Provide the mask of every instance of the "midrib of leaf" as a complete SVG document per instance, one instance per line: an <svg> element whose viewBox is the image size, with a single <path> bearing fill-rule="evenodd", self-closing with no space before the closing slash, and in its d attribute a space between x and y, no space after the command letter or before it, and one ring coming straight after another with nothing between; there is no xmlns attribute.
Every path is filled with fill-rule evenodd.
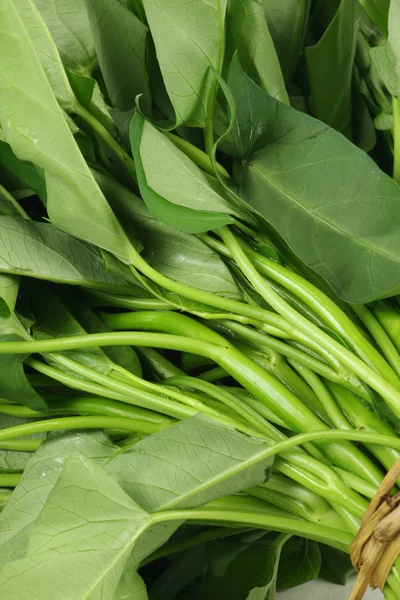
<svg viewBox="0 0 400 600"><path fill-rule="evenodd" d="M265 180L281 194L300 208L306 213L313 217L314 220L328 227L346 237L350 239L357 244L370 250L372 254L377 254L394 261L399 262L398 258L394 255L383 251L382 247L377 248L373 247L365 241L351 234L345 230L340 228L325 218L323 218L313 211L301 203L293 196L283 189L272 179L268 178L269 177L254 165L257 163L252 163L249 168L257 173L259 177ZM296 168L302 168L303 165L300 165Z"/></svg>
<svg viewBox="0 0 400 600"><path fill-rule="evenodd" d="M209 480L200 487L187 493L183 496L180 496L179 499L170 502L164 505L160 510L164 511L173 508L178 504L198 495L228 478L230 478L244 470L246 470L251 467L262 461L263 459L273 455L271 448L273 447L269 446L264 449L260 450L257 455L245 461L239 462L236 466ZM222 452L218 452L218 454L232 459L231 454L223 454ZM162 460L166 460L164 456ZM193 476L192 472L189 473ZM151 455L147 452L146 454Z"/></svg>

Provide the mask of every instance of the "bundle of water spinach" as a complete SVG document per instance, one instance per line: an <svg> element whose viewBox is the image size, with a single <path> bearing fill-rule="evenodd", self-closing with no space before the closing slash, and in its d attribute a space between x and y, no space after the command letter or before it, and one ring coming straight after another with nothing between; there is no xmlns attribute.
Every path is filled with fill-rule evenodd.
<svg viewBox="0 0 400 600"><path fill-rule="evenodd" d="M400 79L399 0L343 0L167 0L1 0L0 11L0 510L0 597L9 600L220 600L273 600L278 592L322 576L342 585L353 571L348 552L369 504L400 453ZM400 599L400 565L392 551L382 586L386 600Z"/></svg>

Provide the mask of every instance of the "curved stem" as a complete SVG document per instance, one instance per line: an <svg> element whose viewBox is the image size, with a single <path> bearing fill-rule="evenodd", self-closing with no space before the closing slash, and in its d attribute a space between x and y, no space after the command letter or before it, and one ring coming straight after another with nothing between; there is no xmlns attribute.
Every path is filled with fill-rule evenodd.
<svg viewBox="0 0 400 600"><path fill-rule="evenodd" d="M20 440L0 441L0 449L3 450L23 452L35 452L43 441L42 439L32 439L30 440Z"/></svg>
<svg viewBox="0 0 400 600"><path fill-rule="evenodd" d="M294 310L272 289L254 267L233 235L227 227L223 227L218 231L237 263L254 287L273 308L301 331L323 347L333 355L348 368L352 370L366 383L382 396L395 413L400 417L400 391L392 383L387 381L377 372L346 348L322 330L312 324Z"/></svg>
<svg viewBox="0 0 400 600"><path fill-rule="evenodd" d="M297 535L318 541L348 550L353 538L352 534L321 525L300 520L298 518L271 516L264 512L260 513L240 511L211 510L205 507L204 509L179 510L154 513L151 517L151 522L154 524L172 521L189 521L193 520L202 522L205 524L215 522L239 524L256 528L264 529Z"/></svg>
<svg viewBox="0 0 400 600"><path fill-rule="evenodd" d="M209 155L198 148L183 138L168 131L162 132L173 142L175 146L183 152L196 164L207 173L214 177L214 170ZM230 175L223 166L217 163L217 169L223 176L229 179Z"/></svg>
<svg viewBox="0 0 400 600"><path fill-rule="evenodd" d="M18 484L21 478L22 474L18 473L14 473L12 474L0 474L0 487L5 487L3 488L12 487L16 487Z"/></svg>

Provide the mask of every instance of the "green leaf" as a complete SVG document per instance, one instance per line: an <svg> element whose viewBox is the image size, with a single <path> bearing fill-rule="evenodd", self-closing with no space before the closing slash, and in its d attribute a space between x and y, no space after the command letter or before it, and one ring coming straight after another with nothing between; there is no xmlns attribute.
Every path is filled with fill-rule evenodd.
<svg viewBox="0 0 400 600"><path fill-rule="evenodd" d="M123 573L119 581L114 595L112 600L148 600L146 585L140 575L134 570L128 567Z"/></svg>
<svg viewBox="0 0 400 600"><path fill-rule="evenodd" d="M235 52L229 69L227 82L235 100L236 112L236 116L231 135L234 142L234 155L239 158L248 159L252 153L263 144L263 138L266 134L266 112L269 106L266 94L263 91L244 71L239 60L239 56Z"/></svg>
<svg viewBox="0 0 400 600"><path fill-rule="evenodd" d="M6 168L9 172L16 176L21 183L23 185L37 193L40 198L45 202L46 198L46 186L44 177L40 174L36 168L32 163L19 160L14 153L8 143L0 141L0 162L1 166Z"/></svg>
<svg viewBox="0 0 400 600"><path fill-rule="evenodd" d="M357 0L341 0L334 16L318 43L311 47L307 47L305 51L307 62L309 83L311 92L311 99L314 115L319 119L351 138L352 96L352 79L358 27L357 14Z"/></svg>
<svg viewBox="0 0 400 600"><path fill-rule="evenodd" d="M69 80L76 97L81 105L87 109L101 123L112 133L115 134L116 130L114 123L97 81L91 77L76 73L68 69L66 69Z"/></svg>
<svg viewBox="0 0 400 600"><path fill-rule="evenodd" d="M177 595L181 591L199 575L205 568L207 564L207 557L205 551L204 544L190 549L177 556L173 557L171 563L163 572L149 591L149 600L173 600Z"/></svg>
<svg viewBox="0 0 400 600"><path fill-rule="evenodd" d="M233 222L234 211L229 205L228 201L221 195L217 183L199 168L164 135L148 122L137 111L131 123L130 130L130 138L133 155L135 160L140 191L150 212L158 219L169 225L190 233L196 233L206 231Z"/></svg>
<svg viewBox="0 0 400 600"><path fill-rule="evenodd" d="M0 455L0 471L23 471L28 461L32 457L32 452L22 452L7 450L1 450ZM33 421L33 419L19 418L2 414L0 417L0 430ZM44 439L46 434L35 434L31 436L26 436L18 439Z"/></svg>
<svg viewBox="0 0 400 600"><path fill-rule="evenodd" d="M84 0L68 0L67 2L60 0L35 0L35 3L50 32L53 39L56 44L63 63L68 68L78 72L90 74L91 71L97 63L96 55L89 20L85 6Z"/></svg>
<svg viewBox="0 0 400 600"><path fill-rule="evenodd" d="M157 0L142 0L149 26L154 42L157 56L166 89L175 111L176 121L174 127L183 124L202 127L206 120L208 99L213 82L213 76L210 70L210 65L218 71L221 65L224 41L224 25L227 0L191 0L183 4L180 0L173 0L169 2L161 2Z"/></svg>
<svg viewBox="0 0 400 600"><path fill-rule="evenodd" d="M400 31L398 25L400 17L400 0L390 0L388 27L388 37L386 42L371 50L371 57L384 81L387 88L391 95L400 100Z"/></svg>
<svg viewBox="0 0 400 600"><path fill-rule="evenodd" d="M47 596L55 600L65 599L65 590L76 600L113 597L127 560L137 540L150 524L150 516L132 501L114 480L94 461L78 453L71 453L65 461L57 480L32 527L29 537L29 551L26 556L16 561L6 563L0 573L0 586L5 596L10 600L40 599Z"/></svg>
<svg viewBox="0 0 400 600"><path fill-rule="evenodd" d="M5 274L6 273L0 273L0 317L9 317L14 310L18 294L20 280L19 277Z"/></svg>
<svg viewBox="0 0 400 600"><path fill-rule="evenodd" d="M287 94L280 65L271 36L269 32L262 4L257 0L232 0L229 5L227 28L232 34L234 45L238 52L240 61L246 72L266 93L283 102L289 104L288 94Z"/></svg>
<svg viewBox="0 0 400 600"><path fill-rule="evenodd" d="M385 36L387 36L388 30L388 19L389 7L391 3L391 0L359 0L364 9L370 18L381 30Z"/></svg>
<svg viewBox="0 0 400 600"><path fill-rule="evenodd" d="M259 439L250 438L209 419L200 414L185 420L180 422L141 441L130 450L117 456L105 465L107 471L114 474L128 494L141 506L150 513L157 511L180 508L191 508L234 493L265 481L268 477L273 460L262 458L267 446Z"/></svg>
<svg viewBox="0 0 400 600"><path fill-rule="evenodd" d="M2 59L2 68L0 72L0 120L7 140L18 158L32 162L46 171L47 205L50 220L75 236L109 250L126 262L130 260L130 244L93 178L76 144L48 83L27 33L11 0L4 0L0 10L0 20L3 30L0 36L0 55Z"/></svg>
<svg viewBox="0 0 400 600"><path fill-rule="evenodd" d="M119 273L112 270L106 271L103 256L99 249L58 230L51 224L35 222L9 216L0 216L0 228L2 234L0 240L0 272L8 274L21 275L63 283L88 287L102 288L129 293L129 284ZM131 278L129 270L124 270L127 278Z"/></svg>
<svg viewBox="0 0 400 600"><path fill-rule="evenodd" d="M42 398L34 389L29 382L24 372L23 361L27 355L9 354L3 354L0 359L0 397L14 402L22 404L34 410L41 411L47 411L47 404ZM26 341L31 339L28 333L14 312L10 317L0 317L0 338L2 342L11 341Z"/></svg>
<svg viewBox="0 0 400 600"><path fill-rule="evenodd" d="M27 550L30 531L59 476L63 465L67 456L74 451L79 451L88 457L102 461L109 459L115 451L108 438L101 432L92 431L88 433L60 433L50 434L46 440L34 454L26 466L20 483L15 489L12 496L0 517L0 567L9 561L14 561L24 557Z"/></svg>
<svg viewBox="0 0 400 600"><path fill-rule="evenodd" d="M345 585L347 583L349 576L353 574L355 570L351 562L349 555L344 552L322 544L319 545L322 560L320 577L337 584Z"/></svg>
<svg viewBox="0 0 400 600"><path fill-rule="evenodd" d="M105 84L113 106L123 111L131 110L135 105L135 97L142 94L141 105L146 114L150 114L151 102L149 84L146 68L146 44L148 29L137 17L117 0L85 0L90 20L96 50Z"/></svg>
<svg viewBox="0 0 400 600"><path fill-rule="evenodd" d="M68 112L72 112L74 107L75 98L65 73L57 47L35 3L31 0L14 0L14 8L18 13L26 32L29 36L30 41L45 73L52 90L60 105ZM18 28L12 29L7 28L6 33L16 32Z"/></svg>
<svg viewBox="0 0 400 600"><path fill-rule="evenodd" d="M281 558L279 563L277 587L281 590L291 588L313 580L318 577L321 566L321 556L318 543L312 540L301 539L297 537L293 537L284 544L281 554Z"/></svg>
<svg viewBox="0 0 400 600"><path fill-rule="evenodd" d="M249 163L243 166L241 174L241 190L244 197L278 232L297 256L327 281L339 297L348 302L365 303L381 297L393 295L400 286L399 268L400 250L398 237L392 232L400 217L400 187L388 176L379 169L372 159L331 128L307 115L296 111L266 96L269 109L265 114L264 147L253 154Z"/></svg>
<svg viewBox="0 0 400 600"><path fill-rule="evenodd" d="M217 600L225 595L232 600L262 600L275 598L276 571L278 567L281 549L288 536L272 539L266 538L265 535L259 539L254 541L246 542L246 538L239 540L216 540L207 544L207 552L209 559L209 564L204 586L204 596L209 600Z"/></svg>
<svg viewBox="0 0 400 600"><path fill-rule="evenodd" d="M145 248L146 254L146 259L156 270L164 275L187 285L228 297L239 297L240 293L228 268L219 255L212 250L196 237L168 226L153 217L142 200L116 181L100 173L95 173L96 180L120 221L124 226L128 234L132 227L135 236L138 235Z"/></svg>
<svg viewBox="0 0 400 600"><path fill-rule="evenodd" d="M303 49L303 43L308 20L308 16L311 0L270 0L262 0L268 25L280 62L285 81L291 80Z"/></svg>

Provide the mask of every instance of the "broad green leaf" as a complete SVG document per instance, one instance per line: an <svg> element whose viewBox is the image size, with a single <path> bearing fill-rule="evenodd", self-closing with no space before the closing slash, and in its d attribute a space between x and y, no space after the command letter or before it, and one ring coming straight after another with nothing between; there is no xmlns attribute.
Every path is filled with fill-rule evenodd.
<svg viewBox="0 0 400 600"><path fill-rule="evenodd" d="M287 94L280 65L271 36L269 32L262 4L257 0L230 0L227 25L232 35L235 47L238 52L240 61L247 74L268 94L284 103L289 104L288 94Z"/></svg>
<svg viewBox="0 0 400 600"><path fill-rule="evenodd" d="M130 496L148 512L197 506L242 490L268 479L272 463L271 458L267 459L263 458L267 446L259 439L250 438L209 419L200 414L180 422L141 441L130 450L109 461L105 467L108 472L113 473Z"/></svg>
<svg viewBox="0 0 400 600"><path fill-rule="evenodd" d="M0 398L4 398L11 401L23 404L34 410L43 411L47 410L46 402L42 398L34 389L29 382L24 371L23 364L26 355L10 354L5 354L0 357ZM27 331L16 315L13 313L8 317L0 317L0 338L2 342L11 341L27 341L31 339Z"/></svg>
<svg viewBox="0 0 400 600"><path fill-rule="evenodd" d="M279 560L279 547L274 540L266 539L264 537L253 542L247 542L240 540L215 540L207 544L207 552L209 560L204 586L204 597L208 600L218 600L222 597L227 597L231 600L264 600L270 588L274 583L274 576L276 567Z"/></svg>
<svg viewBox="0 0 400 600"><path fill-rule="evenodd" d="M388 19L389 7L392 0L359 0L364 9L372 21L380 28L383 33L387 36L388 30Z"/></svg>
<svg viewBox="0 0 400 600"><path fill-rule="evenodd" d="M391 95L400 100L400 29L398 25L400 17L400 0L390 0L388 27L388 37L386 42L371 50L371 57L382 77Z"/></svg>
<svg viewBox="0 0 400 600"><path fill-rule="evenodd" d="M321 556L318 543L314 541L296 537L292 537L282 548L278 571L278 579L277 586L280 590L294 587L313 580L318 577L321 566Z"/></svg>
<svg viewBox="0 0 400 600"><path fill-rule="evenodd" d="M125 111L132 109L135 105L135 99L137 95L144 95L141 99L141 108L149 115L151 108L151 104L149 84L146 68L146 44L148 29L135 15L117 0L85 0L88 12L97 54L104 79L112 104L115 108Z"/></svg>
<svg viewBox="0 0 400 600"><path fill-rule="evenodd" d="M32 457L32 452L22 452L7 450L0 450L0 471L23 471L28 461ZM3 429L23 424L32 421L32 419L18 418L12 416L1 414L0 417L0 430ZM44 439L46 434L36 434L28 437L32 439L35 438L38 439ZM26 439L26 436L19 439Z"/></svg>
<svg viewBox="0 0 400 600"><path fill-rule="evenodd" d="M100 173L95 173L96 180L120 221L124 226L128 234L131 227L135 236L138 235L145 248L146 259L156 270L164 275L187 285L228 297L239 297L240 293L228 268L219 255L212 250L196 237L168 226L154 218L148 210L144 202L129 190L114 180Z"/></svg>
<svg viewBox="0 0 400 600"><path fill-rule="evenodd" d="M308 16L311 0L262 0L268 25L280 62L285 81L289 81L292 77L303 49L303 43L308 20Z"/></svg>
<svg viewBox="0 0 400 600"><path fill-rule="evenodd" d="M228 202L222 195L217 183L198 167L165 136L147 121L137 112L132 120L130 128L130 138L132 149L136 164L137 174L140 191L151 213L158 219L168 224L189 233L196 233L209 230L228 223L232 223L235 212L230 206Z"/></svg>
<svg viewBox="0 0 400 600"><path fill-rule="evenodd" d="M202 127L205 121L210 90L213 83L213 77L210 66L218 71L221 65L224 42L224 25L226 9L226 0L193 0L183 3L179 0L142 0L151 34L153 38L159 63L165 86L174 109L176 118L175 126L183 124Z"/></svg>
<svg viewBox="0 0 400 600"><path fill-rule="evenodd" d="M61 228L77 237L109 250L124 261L130 262L130 244L93 178L76 144L54 96L27 33L11 0L5 0L0 7L0 57L2 67L0 73L0 121L8 142L19 159L32 162L46 171L47 205L50 220Z"/></svg>
<svg viewBox="0 0 400 600"><path fill-rule="evenodd" d="M33 524L38 517L59 476L66 457L74 451L78 451L91 458L101 462L109 459L115 453L115 448L103 432L93 432L86 433L58 433L50 434L47 439L34 454L26 466L21 481L14 491L11 497L0 517L0 569L6 562L16 560L25 556L28 547L29 535Z"/></svg>
<svg viewBox="0 0 400 600"><path fill-rule="evenodd" d="M90 287L102 288L129 293L129 284L118 272L105 270L104 257L98 248L79 240L57 229L51 224L35 222L9 216L0 216L0 272L8 274L20 275L75 285ZM126 278L131 277L129 270L126 270Z"/></svg>
<svg viewBox="0 0 400 600"><path fill-rule="evenodd" d="M14 0L13 4L31 41L34 51L39 59L53 92L59 103L67 112L72 112L74 108L75 98L65 73L57 47L34 1L32 0Z"/></svg>
<svg viewBox="0 0 400 600"><path fill-rule="evenodd" d="M114 480L96 462L78 453L71 453L64 463L57 480L32 527L26 556L16 561L6 563L0 573L0 588L5 597L11 600L41 599L46 596L55 600L65 600L65 590L75 600L112 598L115 592L129 555L137 540L150 524L150 516L132 501Z"/></svg>
<svg viewBox="0 0 400 600"><path fill-rule="evenodd" d="M50 32L53 39L57 46L61 58L64 65L70 69L85 74L90 74L97 63L97 61L92 34L84 0L35 0L35 3Z"/></svg>
<svg viewBox="0 0 400 600"><path fill-rule="evenodd" d="M10 145L6 142L0 141L0 165L17 178L22 184L36 193L44 202L46 199L46 185L44 177L38 171L32 163L23 161L18 159L12 150Z"/></svg>
<svg viewBox="0 0 400 600"><path fill-rule="evenodd" d="M338 8L332 20L317 44L306 48L305 52L307 61L309 83L311 92L311 100L314 116L351 138L352 98L352 79L358 27L357 14L358 0L341 0Z"/></svg>
<svg viewBox="0 0 400 600"><path fill-rule="evenodd" d="M234 144L234 149L232 153L236 157L247 160L256 149L263 145L263 138L266 133L266 115L269 106L266 94L263 91L244 71L239 60L239 55L235 53L230 66L227 79L229 87L235 100L236 112L234 126L231 133Z"/></svg>
<svg viewBox="0 0 400 600"><path fill-rule="evenodd" d="M393 294L400 288L399 268L400 254L399 238L395 234L395 225L400 217L400 188L391 178L381 171L371 158L331 128L307 115L296 111L266 96L269 109L265 114L264 147L253 154L249 163L243 166L241 174L241 189L243 196L280 234L298 258L324 278L339 297L348 302L362 303Z"/></svg>

